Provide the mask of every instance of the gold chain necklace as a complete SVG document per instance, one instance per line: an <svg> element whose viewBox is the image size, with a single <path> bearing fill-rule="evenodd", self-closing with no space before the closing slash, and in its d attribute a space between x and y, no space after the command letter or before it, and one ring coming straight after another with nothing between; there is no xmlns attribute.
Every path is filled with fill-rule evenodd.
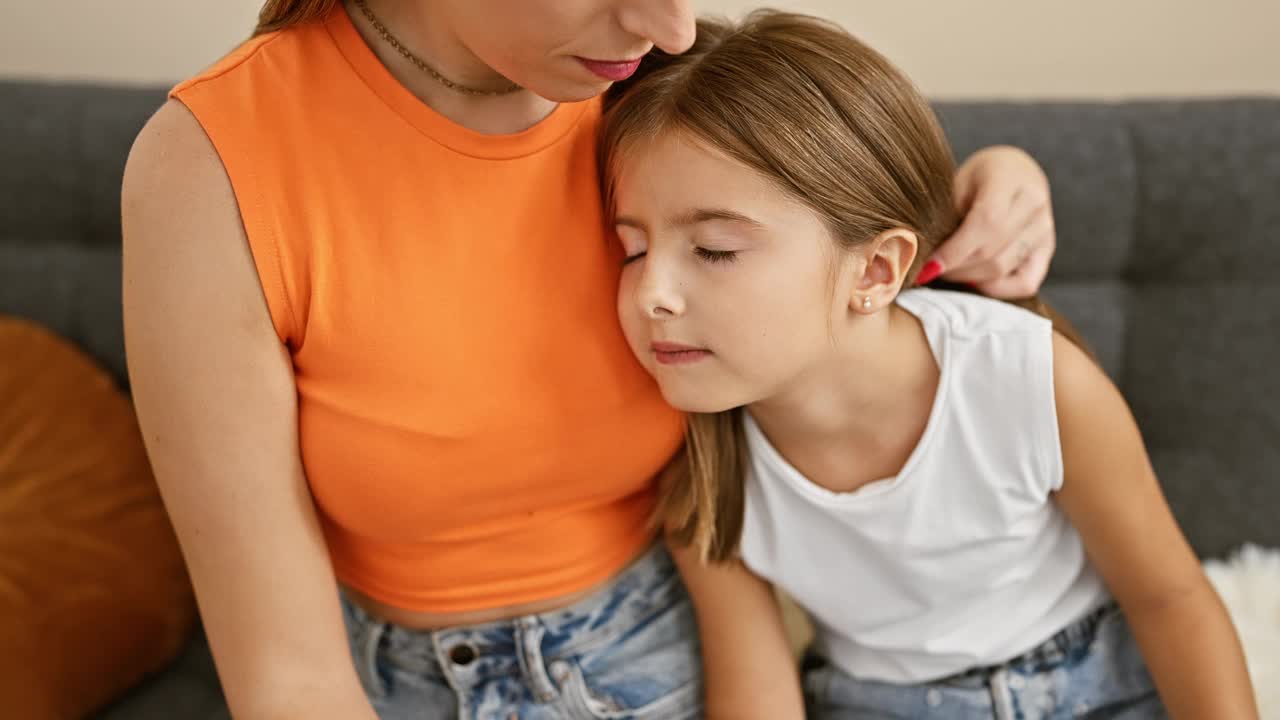
<svg viewBox="0 0 1280 720"><path fill-rule="evenodd" d="M449 89L464 94L476 96L499 96L509 94L522 89L517 85L509 82L509 86L498 90L484 90L473 88L456 83L443 76L423 60L413 53L396 38L367 6L366 0L352 0L383 40L418 68Z"/></svg>

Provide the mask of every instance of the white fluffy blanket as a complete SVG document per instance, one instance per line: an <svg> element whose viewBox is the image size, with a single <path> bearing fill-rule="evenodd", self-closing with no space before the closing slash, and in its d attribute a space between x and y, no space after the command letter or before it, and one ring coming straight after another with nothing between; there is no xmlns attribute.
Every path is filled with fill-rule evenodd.
<svg viewBox="0 0 1280 720"><path fill-rule="evenodd" d="M1205 563L1205 570L1227 607L1242 641L1263 720L1280 720L1280 549L1266 549L1251 545L1246 545L1226 560L1210 560Z"/></svg>

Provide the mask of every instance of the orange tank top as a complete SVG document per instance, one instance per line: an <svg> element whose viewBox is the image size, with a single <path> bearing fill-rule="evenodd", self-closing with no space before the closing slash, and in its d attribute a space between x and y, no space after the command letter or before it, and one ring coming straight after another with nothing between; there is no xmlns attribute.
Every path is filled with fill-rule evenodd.
<svg viewBox="0 0 1280 720"><path fill-rule="evenodd" d="M561 105L541 123L517 135L493 136L472 132L436 114L393 79L340 8L325 20L252 39L204 73L177 86L171 95L189 108L212 140L230 178L274 326L292 358L297 385L301 457L338 579L381 602L416 611L455 612L547 599L583 590L617 572L652 540L653 477L682 442L683 423L630 354L617 322L615 294L623 257L603 218L593 150L601 112L599 100Z"/></svg>

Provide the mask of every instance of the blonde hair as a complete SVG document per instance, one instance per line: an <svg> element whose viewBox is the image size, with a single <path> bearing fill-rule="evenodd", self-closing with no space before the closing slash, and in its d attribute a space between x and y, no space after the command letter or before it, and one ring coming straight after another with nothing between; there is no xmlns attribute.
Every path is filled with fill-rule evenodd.
<svg viewBox="0 0 1280 720"><path fill-rule="evenodd" d="M911 286L933 248L956 229L960 220L952 190L955 167L948 142L931 108L912 83L885 58L833 23L800 14L761 10L736 25L720 19L700 19L694 46L681 56L655 50L643 61L641 73L609 91L600 145L600 166L606 203L612 212L616 167L633 144L671 132L686 133L761 174L820 216L839 245L849 249L897 227L914 231L921 246L906 281ZM675 542L694 545L705 560L724 561L737 554L744 506L745 446L740 408L712 414L690 416L684 469L668 473L662 484L657 518ZM1062 322L1038 297L1016 303ZM1078 342L1078 336L1063 322L1059 329Z"/></svg>
<svg viewBox="0 0 1280 720"><path fill-rule="evenodd" d="M323 18L339 5L340 0L266 0L259 13L258 22L254 32L255 36Z"/></svg>

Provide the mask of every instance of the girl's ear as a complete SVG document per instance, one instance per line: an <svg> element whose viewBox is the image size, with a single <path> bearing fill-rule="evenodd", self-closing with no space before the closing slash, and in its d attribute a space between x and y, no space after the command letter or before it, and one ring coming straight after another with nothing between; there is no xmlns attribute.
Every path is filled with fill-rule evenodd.
<svg viewBox="0 0 1280 720"><path fill-rule="evenodd" d="M891 303L901 290L908 277L919 250L919 238L914 231L903 228L895 228L882 233L861 248L860 253L865 259L860 277L853 286L849 306L852 311L864 314L874 313Z"/></svg>

